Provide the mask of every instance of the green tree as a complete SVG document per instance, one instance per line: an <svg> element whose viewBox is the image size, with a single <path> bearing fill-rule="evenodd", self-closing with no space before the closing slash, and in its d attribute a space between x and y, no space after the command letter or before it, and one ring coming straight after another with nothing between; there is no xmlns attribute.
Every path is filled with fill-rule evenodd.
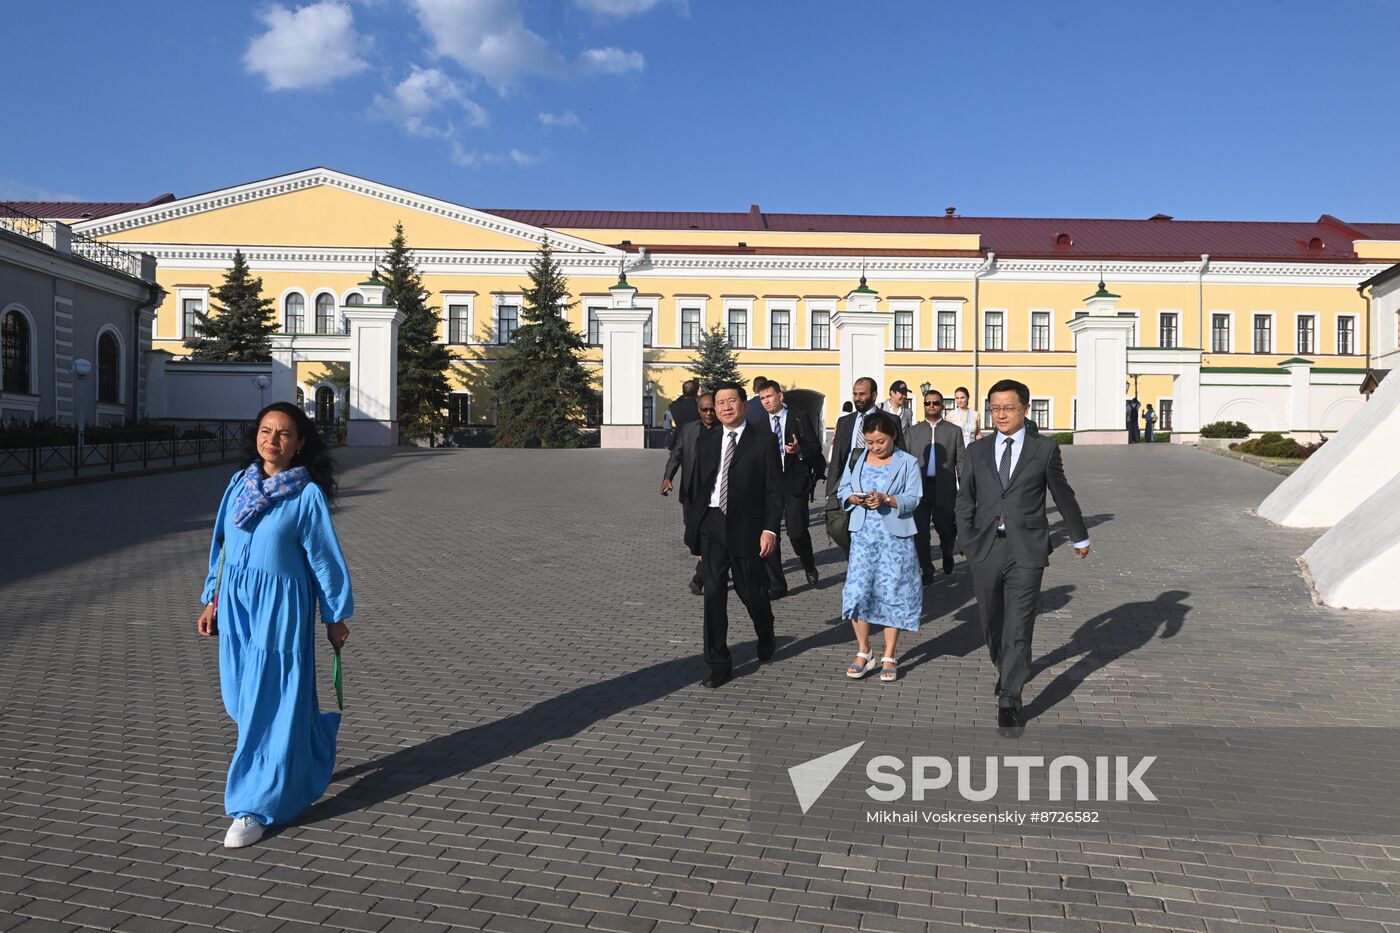
<svg viewBox="0 0 1400 933"><path fill-rule="evenodd" d="M545 239L529 270L530 286L523 291L522 322L502 351L490 377L497 413L493 444L498 447L578 447L587 405L594 391L593 378L582 362L585 344L583 335L569 324L566 311L574 305L566 300L568 285Z"/></svg>
<svg viewBox="0 0 1400 933"><path fill-rule="evenodd" d="M382 277L386 285L386 302L397 307L405 316L398 333L398 412L400 441L409 442L429 439L442 430L445 424L447 402L450 392L447 374L450 363L450 355L445 345L438 343L441 319L437 308L429 305L414 255L406 243L403 227L399 222L383 264Z"/></svg>
<svg viewBox="0 0 1400 933"><path fill-rule="evenodd" d="M252 276L240 249L236 250L231 269L225 274L223 284L211 292L211 314L197 313L196 336L189 341L192 358L200 360L242 362L263 362L271 359L271 335L278 329L273 300L262 296L262 278Z"/></svg>
<svg viewBox="0 0 1400 933"><path fill-rule="evenodd" d="M738 360L729 342L727 331L718 323L701 333L690 366L690 372L700 383L703 391L710 391L719 382L741 382Z"/></svg>

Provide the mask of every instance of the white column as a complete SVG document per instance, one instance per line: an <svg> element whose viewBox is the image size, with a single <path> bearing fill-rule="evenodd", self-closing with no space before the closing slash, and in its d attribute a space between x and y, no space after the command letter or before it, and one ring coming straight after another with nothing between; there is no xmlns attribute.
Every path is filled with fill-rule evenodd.
<svg viewBox="0 0 1400 933"><path fill-rule="evenodd" d="M267 400L295 403L296 391L296 355L293 348L296 340L295 335L276 334L271 337L272 345L271 359L272 365L270 376L272 381L267 392Z"/></svg>
<svg viewBox="0 0 1400 933"><path fill-rule="evenodd" d="M1288 431L1299 432L1306 432L1311 426L1309 398L1310 394L1312 361L1296 357L1278 364L1289 373L1289 387L1287 405L1286 427Z"/></svg>
<svg viewBox="0 0 1400 933"><path fill-rule="evenodd" d="M629 448L640 449L645 447L645 426L642 421L643 371L644 358L643 329L651 314L650 308L615 307L596 311L595 315L600 324L603 349L603 422L600 429L600 446L605 449Z"/></svg>
<svg viewBox="0 0 1400 933"><path fill-rule="evenodd" d="M1199 353L1194 366L1188 365L1173 381L1174 402L1173 423L1171 431L1173 442L1187 441L1186 435L1197 435L1201 427L1201 373Z"/></svg>
<svg viewBox="0 0 1400 933"><path fill-rule="evenodd" d="M1075 444L1126 444L1125 410L1127 373L1127 351L1133 329L1133 319L1117 317L1116 306L1119 296L1107 292L1101 285L1098 293L1086 300L1087 314L1071 321L1069 327L1075 338L1077 369L1076 393L1078 404Z"/></svg>
<svg viewBox="0 0 1400 933"><path fill-rule="evenodd" d="M833 314L832 325L836 333L839 350L840 392L848 392L856 379L867 376L875 381L877 396L885 385L885 353L894 313L878 311L847 311Z"/></svg>
<svg viewBox="0 0 1400 933"><path fill-rule="evenodd" d="M344 307L343 312L349 323L351 340L349 418L347 429L347 444L353 446L394 446L398 444L397 404L397 333L405 315L394 307L367 304Z"/></svg>

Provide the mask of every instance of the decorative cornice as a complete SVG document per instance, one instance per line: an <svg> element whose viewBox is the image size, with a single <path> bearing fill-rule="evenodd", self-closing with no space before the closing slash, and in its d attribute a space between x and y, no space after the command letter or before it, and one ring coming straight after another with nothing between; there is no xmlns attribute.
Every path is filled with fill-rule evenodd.
<svg viewBox="0 0 1400 933"><path fill-rule="evenodd" d="M624 253L619 249L546 229L514 221L492 214L326 169L317 168L248 184L236 186L74 225L74 229L92 237L101 237L201 213L321 186L331 187L501 234L536 241L548 237L552 245L570 252L598 253L616 257Z"/></svg>

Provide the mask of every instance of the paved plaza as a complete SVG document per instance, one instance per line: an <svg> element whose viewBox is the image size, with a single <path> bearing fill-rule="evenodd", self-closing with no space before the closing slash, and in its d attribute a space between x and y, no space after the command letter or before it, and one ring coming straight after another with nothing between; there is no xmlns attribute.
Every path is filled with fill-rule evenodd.
<svg viewBox="0 0 1400 933"><path fill-rule="evenodd" d="M353 575L357 606L346 656L346 708L334 785L302 818L246 850L222 850L224 773L235 737L218 698L216 644L193 633L213 513L231 470L224 467L5 496L0 512L0 930L495 931L924 931L965 927L1033 931L1400 930L1400 839L1268 838L1190 840L1083 832L1019 837L1012 830L870 844L814 835L756 836L747 825L749 730L777 724L838 728L992 722L991 680L964 565L927 591L923 631L902 641L902 678L892 686L842 677L853 651L848 625L838 624L843 563L815 528L822 582L810 589L790 559L791 596L775 604L780 645L776 663L758 668L749 621L730 599L737 678L719 691L700 687L701 600L689 594L676 499L656 496L664 451L401 450L389 454L346 450L336 523ZM1400 704L1400 615L1315 608L1294 561L1317 534L1270 527L1249 512L1282 477L1246 464L1170 445L1064 450L1067 469L1090 524L1094 550L1086 562L1058 549L1047 572L1034 655L1045 663L1026 691L1031 730L1064 725L1392 725ZM327 670L320 671L323 708L334 708Z"/></svg>

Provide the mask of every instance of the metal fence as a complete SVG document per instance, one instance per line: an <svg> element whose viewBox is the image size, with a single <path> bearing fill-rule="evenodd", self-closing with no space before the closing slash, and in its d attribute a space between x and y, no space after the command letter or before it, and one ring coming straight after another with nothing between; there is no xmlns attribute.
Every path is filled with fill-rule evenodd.
<svg viewBox="0 0 1400 933"><path fill-rule="evenodd" d="M119 464L141 465L142 469L228 459L242 451L252 426L248 421L166 419L122 426L93 426L81 432L74 426L33 425L9 427L0 431L0 479L27 476L30 481L117 472ZM342 424L317 424L328 446L344 443Z"/></svg>

